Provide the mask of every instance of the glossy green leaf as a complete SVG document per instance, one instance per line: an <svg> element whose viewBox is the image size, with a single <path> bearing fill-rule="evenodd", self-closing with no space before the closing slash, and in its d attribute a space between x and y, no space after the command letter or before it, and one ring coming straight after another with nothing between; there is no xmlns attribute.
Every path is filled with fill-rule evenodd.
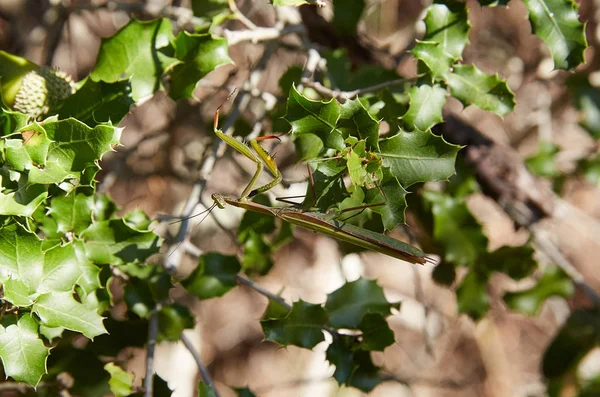
<svg viewBox="0 0 600 397"><path fill-rule="evenodd" d="M442 108L446 101L446 90L437 85L432 86L424 85L419 86L414 86L410 91L410 105L408 110L402 117L403 124L407 130L417 130L426 131L434 125L442 122Z"/></svg>
<svg viewBox="0 0 600 397"><path fill-rule="evenodd" d="M63 327L73 331L80 332L90 339L101 334L106 333L103 323L103 319L97 312L98 307L94 303L92 299L86 299L81 303L75 300L71 291L66 292L52 292L41 294L32 307L32 311L38 315L43 323L51 327ZM91 293L90 297L94 296Z"/></svg>
<svg viewBox="0 0 600 397"><path fill-rule="evenodd" d="M360 100L357 98L355 99L346 101L340 108L341 112L340 117L337 123L337 130L341 132L344 137L352 136L361 140L366 140L368 150L378 150L379 128L379 122L369 113Z"/></svg>
<svg viewBox="0 0 600 397"><path fill-rule="evenodd" d="M384 166L389 168L392 175L406 188L417 182L425 182L445 180L454 174L454 167L456 156L460 146L449 144L441 137L435 135L428 131L420 131L416 130L412 132L401 131L392 137L380 141L381 156Z"/></svg>
<svg viewBox="0 0 600 397"><path fill-rule="evenodd" d="M226 15L230 14L230 12L228 0L192 0L191 5L194 16L201 18L206 18L210 19L221 18Z"/></svg>
<svg viewBox="0 0 600 397"><path fill-rule="evenodd" d="M572 70L585 61L583 54L587 44L585 36L585 26L579 22L578 15L578 6L573 0L524 0L524 3L529 11L529 17L532 27L534 33L545 42L552 54L556 68L568 70Z"/></svg>
<svg viewBox="0 0 600 397"><path fill-rule="evenodd" d="M355 339L347 336L343 336L340 338L335 338L326 351L326 357L329 362L336 367L333 376L340 385L346 385L355 387L364 392L370 391L383 381L380 372L380 368L374 365L369 352L357 348Z"/></svg>
<svg viewBox="0 0 600 397"><path fill-rule="evenodd" d="M58 111L59 119L66 119L72 117L86 124L92 128L101 123L110 123L116 125L129 113L131 107L134 103L131 84L128 80L120 80L110 83L102 81L95 81L88 78L82 86L72 95L65 100Z"/></svg>
<svg viewBox="0 0 600 397"><path fill-rule="evenodd" d="M346 167L343 162L335 160L328 160L319 162L316 170L314 170L312 176L314 185L307 188L306 198L304 202L307 208L315 207L325 212L330 208L335 206L344 199L349 196L344 184L343 178L346 172ZM317 197L313 197L313 189Z"/></svg>
<svg viewBox="0 0 600 397"><path fill-rule="evenodd" d="M365 0L333 0L333 19L332 21L337 30L344 35L356 35L357 25L365 8Z"/></svg>
<svg viewBox="0 0 600 397"><path fill-rule="evenodd" d="M357 328L362 331L360 344L360 348L367 351L382 351L387 347L391 345L395 342L394 334L384 317L379 313L366 313Z"/></svg>
<svg viewBox="0 0 600 397"><path fill-rule="evenodd" d="M194 327L195 321L194 317L190 311L186 306L176 303L175 303L162 307L159 313L159 341L179 341L182 333L184 329L190 329Z"/></svg>
<svg viewBox="0 0 600 397"><path fill-rule="evenodd" d="M203 255L199 259L198 265L194 270L191 275L184 279L181 283L186 290L200 299L208 299L221 296L225 294L237 285L236 278L237 273L241 270L241 266L236 256L227 256L216 253L208 253Z"/></svg>
<svg viewBox="0 0 600 397"><path fill-rule="evenodd" d="M451 72L446 74L445 78L453 96L459 100L466 106L472 104L483 110L490 111L500 116L504 116L513 111L515 104L514 95L505 82L499 78L497 74L492 76L485 73L479 70L473 65L454 65Z"/></svg>
<svg viewBox="0 0 600 397"><path fill-rule="evenodd" d="M228 54L228 48L226 39L215 38L208 34L193 34L183 31L179 33L174 42L175 50L175 56L182 62L175 66L170 74L171 80L169 95L174 100L193 97L193 92L200 79L218 67L232 62Z"/></svg>
<svg viewBox="0 0 600 397"><path fill-rule="evenodd" d="M38 334L38 325L33 318L26 314L20 317L17 321L13 321L10 325L5 316L0 327L0 358L2 361L5 375L11 377L18 382L24 382L35 387L46 372L46 362L50 349L44 345Z"/></svg>
<svg viewBox="0 0 600 397"><path fill-rule="evenodd" d="M427 10L427 14L424 20L426 28L426 32L422 41L436 42L447 57L453 61L462 59L462 53L466 45L469 43L468 36L471 26L468 19L468 10L465 3L449 0L436 0Z"/></svg>
<svg viewBox="0 0 600 397"><path fill-rule="evenodd" d="M479 319L485 315L489 309L489 297L487 293L487 285L488 279L487 275L481 273L477 270L473 270L468 273L459 286L456 291L459 313L465 313L475 320Z"/></svg>
<svg viewBox="0 0 600 397"><path fill-rule="evenodd" d="M108 362L103 368L110 374L109 386L112 393L117 397L123 397L127 396L131 394L133 390L133 386L134 376L133 374L125 371L121 368L112 362Z"/></svg>
<svg viewBox="0 0 600 397"><path fill-rule="evenodd" d="M487 251L487 246L488 242L487 237L483 234L482 227L472 215L463 199L456 199L441 192L427 191L422 195L424 199L431 204L432 211L434 222L434 238L444 246L444 259L449 262L464 266L468 266L474 263L483 254Z"/></svg>
<svg viewBox="0 0 600 397"><path fill-rule="evenodd" d="M600 139L600 89L590 84L588 76L577 74L567 80L567 81L575 107L581 111L580 124L594 139Z"/></svg>
<svg viewBox="0 0 600 397"><path fill-rule="evenodd" d="M73 193L60 197L53 197L46 215L54 219L56 227L55 232L60 235L65 235L70 232L78 235L92 223L92 211L94 204L93 197L82 193Z"/></svg>
<svg viewBox="0 0 600 397"><path fill-rule="evenodd" d="M151 255L158 252L160 245L161 239L151 231L134 229L121 219L113 219L94 223L81 233L81 237L85 242L86 253L91 260L98 263L116 265L137 261L143 261Z"/></svg>
<svg viewBox="0 0 600 397"><path fill-rule="evenodd" d="M503 246L492 252L485 255L481 259L486 265L489 270L504 273L516 280L519 280L530 275L532 271L536 269L537 263L534 257L534 251L532 247L528 245L522 246Z"/></svg>
<svg viewBox="0 0 600 397"><path fill-rule="evenodd" d="M544 273L542 277L537 281L536 285L528 289L522 291L506 293L503 297L504 300L511 309L519 311L528 315L533 316L537 314L546 300L552 296L559 296L565 298L571 296L574 292L574 287L573 283L563 271L556 267L549 267Z"/></svg>
<svg viewBox="0 0 600 397"><path fill-rule="evenodd" d="M0 83L2 99L6 105L11 106L14 104L14 100L21 85L22 78L29 72L39 68L39 66L32 62L24 58L8 53L4 51L0 51Z"/></svg>
<svg viewBox="0 0 600 397"><path fill-rule="evenodd" d="M321 305L311 304L300 300L295 302L290 310L285 317L279 318L268 318L261 320L261 324L265 339L278 343L284 346L293 345L310 349L324 340L322 328L327 322L327 314Z"/></svg>
<svg viewBox="0 0 600 397"><path fill-rule="evenodd" d="M293 134L297 137L307 133L315 135L319 137L326 148L330 148L342 150L344 147L342 132L337 129L337 122L341 113L340 104L335 100L331 100L327 102L316 101L310 100L302 95L293 87L290 92L287 104L287 111L285 117L292 127Z"/></svg>
<svg viewBox="0 0 600 397"><path fill-rule="evenodd" d="M127 24L111 37L103 38L94 69L89 73L92 80L113 83L126 78L131 80L132 96L136 102L143 98L148 97L161 88L161 78L164 73L174 67L179 62L176 58L165 55L166 50L170 47L173 37L171 21L167 19L158 19L150 21L140 21L132 19Z"/></svg>
<svg viewBox="0 0 600 397"><path fill-rule="evenodd" d="M538 152L532 156L528 157L525 161L527 167L534 175L551 178L560 176L560 172L557 166L556 159L556 155L559 151L559 147L551 142L543 141L539 143Z"/></svg>
<svg viewBox="0 0 600 397"><path fill-rule="evenodd" d="M550 344L544 354L542 367L543 375L548 378L554 378L562 376L573 369L587 353L595 347L600 346L600 311L597 309L592 309L584 310L580 309L572 312L570 316L566 322Z"/></svg>
<svg viewBox="0 0 600 397"><path fill-rule="evenodd" d="M198 387L198 397L217 397L216 391L210 386L205 383L201 382L199 382Z"/></svg>
<svg viewBox="0 0 600 397"><path fill-rule="evenodd" d="M378 187L369 190L366 195L365 204L373 204L384 203L386 205L371 207L371 210L381 215L384 230L391 230L398 225L405 223L405 211L407 207L406 196L408 193L396 178L392 175L387 167L384 171L382 180Z"/></svg>
<svg viewBox="0 0 600 397"><path fill-rule="evenodd" d="M30 217L48 196L47 186L38 184L29 184L26 173L10 172L5 168L0 170L0 185L4 191L0 191L0 215L9 215ZM9 176L17 176L17 183L12 182Z"/></svg>
<svg viewBox="0 0 600 397"><path fill-rule="evenodd" d="M153 296L149 284L146 280L142 280L135 277L132 277L128 282L124 290L123 299L129 310L141 318L148 319L151 315L156 306L156 301Z"/></svg>
<svg viewBox="0 0 600 397"><path fill-rule="evenodd" d="M442 45L436 42L428 41L417 41L414 47L410 51L413 56L424 64L428 69L432 77L437 80L444 78L446 77L451 69L452 59L446 54Z"/></svg>
<svg viewBox="0 0 600 397"><path fill-rule="evenodd" d="M249 275L257 274L262 275L266 275L274 265L271 255L273 251L273 247L265 239L263 235L249 230L249 232L243 243L243 250L242 268L244 272Z"/></svg>
<svg viewBox="0 0 600 397"><path fill-rule="evenodd" d="M383 293L383 289L379 286L375 280L369 280L361 278L353 282L347 283L337 290L329 294L325 305L325 309L329 315L329 324L337 328L345 328L356 329L363 320L363 317L368 313L377 313L385 317L390 314L392 308L398 309L400 305L399 303L392 304L387 301Z"/></svg>
<svg viewBox="0 0 600 397"><path fill-rule="evenodd" d="M589 158L582 159L578 165L579 169L583 174L587 181L592 184L598 184L600 181L600 154Z"/></svg>
<svg viewBox="0 0 600 397"><path fill-rule="evenodd" d="M256 396L250 389L246 387L247 388L234 388L234 390L237 394L237 397L256 397Z"/></svg>

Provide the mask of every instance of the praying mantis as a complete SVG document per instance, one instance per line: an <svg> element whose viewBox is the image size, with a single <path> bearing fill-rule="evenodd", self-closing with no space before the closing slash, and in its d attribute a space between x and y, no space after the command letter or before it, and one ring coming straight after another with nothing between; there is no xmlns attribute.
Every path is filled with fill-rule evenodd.
<svg viewBox="0 0 600 397"><path fill-rule="evenodd" d="M279 137L275 136L265 136L251 140L247 145L218 129L219 111L233 93L216 110L214 121L214 133L229 146L255 163L257 168L253 176L239 198L227 196L216 193L211 196L214 202L212 208L216 206L222 209L229 205L251 211L276 217L291 224L299 226L372 251L379 252L415 264L425 264L429 258L418 248L383 234L375 232L335 219L328 219L327 215L316 212L307 212L298 208L290 207L270 207L250 201L252 197L267 191L281 182L282 176L273 157L259 145L259 141ZM265 185L255 188L256 183L265 166L272 175L274 179Z"/></svg>

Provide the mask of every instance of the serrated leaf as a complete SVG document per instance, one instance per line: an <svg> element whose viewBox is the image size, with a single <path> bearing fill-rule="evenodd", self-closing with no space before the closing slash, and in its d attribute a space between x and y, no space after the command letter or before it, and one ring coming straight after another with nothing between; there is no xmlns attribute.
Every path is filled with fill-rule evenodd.
<svg viewBox="0 0 600 397"><path fill-rule="evenodd" d="M127 80L120 80L110 83L102 81L95 81L88 77L82 86L72 95L64 101L58 112L59 119L65 119L72 117L86 124L92 128L101 123L110 123L116 125L129 113L131 107L135 102L132 96L132 90L131 83Z"/></svg>
<svg viewBox="0 0 600 397"><path fill-rule="evenodd" d="M94 205L93 196L88 195L81 193L72 193L65 196L52 198L47 215L55 220L56 228L55 232L61 235L65 235L69 232L79 235L84 230L92 223L92 210Z"/></svg>
<svg viewBox="0 0 600 397"><path fill-rule="evenodd" d="M356 34L357 25L365 8L365 0L333 0L333 19L332 21L337 30L344 35L352 36Z"/></svg>
<svg viewBox="0 0 600 397"><path fill-rule="evenodd" d="M159 341L179 341L182 333L184 329L190 329L194 327L195 321L194 317L187 307L177 303L175 303L162 307L159 313Z"/></svg>
<svg viewBox="0 0 600 397"><path fill-rule="evenodd" d="M324 340L322 328L327 322L327 314L321 305L311 304L300 300L295 302L290 310L285 317L277 319L270 318L262 320L261 323L265 339L278 343L284 346L293 345L310 349Z"/></svg>
<svg viewBox="0 0 600 397"><path fill-rule="evenodd" d="M344 163L335 159L319 162L317 169L312 173L314 186L308 186L304 206L305 208L318 207L322 212L326 212L330 208L335 206L349 196L344 183L343 178L346 172L346 167Z"/></svg>
<svg viewBox="0 0 600 397"><path fill-rule="evenodd" d="M379 127L379 122L369 113L360 100L357 98L346 102L340 106L341 113L337 123L337 130L341 132L344 138L351 136L361 140L366 140L368 150L376 151L378 149Z"/></svg>
<svg viewBox="0 0 600 397"><path fill-rule="evenodd" d="M545 141L540 141L538 152L532 156L528 157L525 161L527 167L534 175L553 178L559 176L560 172L557 166L556 159L556 155L559 151L559 147L551 142Z"/></svg>
<svg viewBox="0 0 600 397"><path fill-rule="evenodd" d="M353 357L354 353L355 338L344 335L338 338L334 338L332 342L328 347L326 351L326 358L331 364L335 366L335 370L333 376L340 385L345 384L351 375L354 367Z"/></svg>
<svg viewBox="0 0 600 397"><path fill-rule="evenodd" d="M201 18L207 18L212 19L221 17L230 13L229 5L228 0L192 0L191 5L194 16Z"/></svg>
<svg viewBox="0 0 600 397"><path fill-rule="evenodd" d="M21 85L22 78L29 72L39 68L39 66L24 58L8 53L4 51L0 51L0 61L1 95L6 105L13 106L16 95Z"/></svg>
<svg viewBox="0 0 600 397"><path fill-rule="evenodd" d="M589 351L600 344L600 311L597 309L579 310L573 311L566 322L550 344L544 354L542 367L543 375L548 378L556 378L565 375L568 371L572 370Z"/></svg>
<svg viewBox="0 0 600 397"><path fill-rule="evenodd" d="M580 125L595 139L600 139L600 89L590 84L588 76L576 75L567 80L576 109L581 110Z"/></svg>
<svg viewBox="0 0 600 397"><path fill-rule="evenodd" d="M361 278L353 282L347 283L337 290L328 295L325 309L329 315L329 324L336 328L345 328L356 329L359 325L366 313L377 313L385 317L391 313L391 308L399 309L400 303L391 304L387 301L383 293L383 289L379 286L375 280L369 280Z"/></svg>
<svg viewBox="0 0 600 397"><path fill-rule="evenodd" d="M197 265L192 274L181 282L182 286L188 291L200 299L207 299L222 296L237 285L236 280L237 273L241 270L241 266L236 256L227 256L216 253L208 253L201 256Z"/></svg>
<svg viewBox="0 0 600 397"><path fill-rule="evenodd" d="M472 265L479 257L487 251L487 246L488 242L487 237L483 234L482 227L472 215L465 203L463 199L457 199L440 192L430 191L425 191L423 195L424 199L431 204L434 221L434 238L444 246L444 259L448 262L464 266Z"/></svg>
<svg viewBox="0 0 600 397"><path fill-rule="evenodd" d="M10 325L6 324L6 318L3 319L3 323L0 327L0 356L6 376L11 376L16 382L24 382L32 386L36 387L42 377L46 372L46 363L50 349L45 346L38 334L38 324L33 318L26 314L20 317L17 322Z"/></svg>
<svg viewBox="0 0 600 397"><path fill-rule="evenodd" d="M531 274L532 271L537 267L537 263L533 257L534 251L532 247L528 245L524 245L522 246L503 246L492 252L485 255L482 260L490 270L504 273L516 280L519 280Z"/></svg>
<svg viewBox="0 0 600 397"><path fill-rule="evenodd" d="M356 388L366 393L370 392L372 390L383 381L380 371L381 368L375 365L372 360L369 352L359 351L354 355L353 359L355 366L351 377L347 383L348 385Z"/></svg>
<svg viewBox="0 0 600 397"><path fill-rule="evenodd" d="M106 333L103 323L103 318L97 312L97 307L89 300L85 300L81 303L77 302L73 297L73 293L69 291L67 292L51 292L40 295L32 307L32 312L36 313L44 324L51 327L63 327L73 331L80 332L90 339L101 334Z"/></svg>
<svg viewBox="0 0 600 397"><path fill-rule="evenodd" d="M460 146L449 144L441 137L435 135L428 131L420 131L416 130L412 132L401 131L392 137L380 141L380 155L383 160L383 166L389 168L391 173L401 184L405 189L416 182L428 182L448 179L455 172L454 167L456 156Z"/></svg>
<svg viewBox="0 0 600 397"><path fill-rule="evenodd" d="M408 193L396 178L392 175L388 168L383 170L383 178L378 187L369 190L366 195L365 204L372 204L383 203L386 205L371 207L371 210L381 215L384 230L391 230L398 225L405 223L405 211L407 207L406 196Z"/></svg>
<svg viewBox="0 0 600 397"><path fill-rule="evenodd" d="M102 81L113 83L124 78L131 80L132 96L136 102L143 98L148 97L161 88L161 78L164 73L178 63L177 59L166 55L163 51L169 47L173 37L171 21L167 19L158 19L150 21L140 21L132 19L127 24L111 37L103 38L94 69L90 74L90 78L95 81Z"/></svg>
<svg viewBox="0 0 600 397"><path fill-rule="evenodd" d="M512 310L516 310L528 315L533 316L537 314L546 300L552 296L558 296L566 298L573 294L575 290L573 283L563 271L556 267L549 267L533 287L523 291L515 292L510 292L504 295L503 299Z"/></svg>
<svg viewBox="0 0 600 397"><path fill-rule="evenodd" d="M580 64L584 62L583 52L587 46L587 42L585 36L585 25L579 22L578 15L578 6L573 0L523 0L529 11L529 17L532 27L534 33L545 42L552 54L556 68L568 70L572 70Z"/></svg>
<svg viewBox="0 0 600 397"><path fill-rule="evenodd" d="M124 290L123 299L129 310L141 318L148 319L152 313L156 306L156 302L152 294L148 280L142 280L135 277L132 277L128 282Z"/></svg>
<svg viewBox="0 0 600 397"><path fill-rule="evenodd" d="M343 336L340 338L335 338L326 351L326 357L329 362L336 367L333 376L340 385L346 385L358 388L362 391L367 393L377 386L383 380L380 374L380 368L374 365L369 352L357 348L354 337Z"/></svg>
<svg viewBox="0 0 600 397"><path fill-rule="evenodd" d="M410 105L408 110L402 117L403 123L407 130L418 130L425 131L442 121L442 108L446 101L446 90L437 85L432 86L424 85L418 86L414 86L410 91Z"/></svg>
<svg viewBox="0 0 600 397"><path fill-rule="evenodd" d="M312 134L318 136L323 143L324 147L339 150L344 148L344 140L341 132L336 127L341 111L339 103L333 99L327 102L315 101L309 99L300 94L295 87L291 88L287 103L287 111L285 117L292 127L293 134L297 137L306 134Z"/></svg>
<svg viewBox="0 0 600 397"><path fill-rule="evenodd" d="M360 348L367 351L382 351L395 342L394 334L384 317L379 313L366 313L357 328L362 331L360 344Z"/></svg>
<svg viewBox="0 0 600 397"><path fill-rule="evenodd" d="M217 397L217 395L214 389L210 386L205 383L201 382L199 382L198 387L198 397Z"/></svg>
<svg viewBox="0 0 600 397"><path fill-rule="evenodd" d="M158 252L160 245L161 239L151 231L133 229L122 219L110 219L110 220L94 223L81 233L81 237L85 242L86 253L91 260L98 263L116 265L137 261L143 261L150 256Z"/></svg>
<svg viewBox="0 0 600 397"><path fill-rule="evenodd" d="M489 309L489 297L487 293L487 289L488 275L476 270L469 271L469 272L462 281L456 291L458 306L458 312L468 314L472 319L477 320L484 316Z"/></svg>
<svg viewBox="0 0 600 397"><path fill-rule="evenodd" d="M513 111L515 104L514 95L505 82L499 78L497 74L492 76L485 73L479 70L473 65L458 65L453 65L452 72L446 73L445 79L451 91L452 95L459 100L466 106L472 104L483 110L490 111L500 116L504 116Z"/></svg>
<svg viewBox="0 0 600 397"><path fill-rule="evenodd" d="M424 41L418 41L410 52L413 56L424 64L429 70L432 77L437 81L445 77L448 73L452 64L452 60L445 52L443 47L438 42Z"/></svg>
<svg viewBox="0 0 600 397"><path fill-rule="evenodd" d="M38 184L28 184L27 174L19 174L19 177L16 189L12 189L12 182L7 177L6 167L0 170L1 187L3 191L0 191L0 215L9 215L30 217L48 196L47 186Z"/></svg>
<svg viewBox="0 0 600 397"><path fill-rule="evenodd" d="M175 66L170 74L171 78L171 82L169 92L169 96L174 100L193 97L193 92L200 79L218 67L232 62L228 54L228 48L226 39L215 38L208 34L193 34L182 30L174 41L175 53L175 57L182 62Z"/></svg>
<svg viewBox="0 0 600 397"><path fill-rule="evenodd" d="M131 373L125 371L121 368L112 362L108 362L103 368L110 374L109 386L112 393L117 397L124 397L130 395L133 391L133 387L134 375Z"/></svg>
<svg viewBox="0 0 600 397"><path fill-rule="evenodd" d="M438 43L441 50L453 61L461 59L464 48L469 43L468 36L471 27L468 18L468 11L466 4L450 0L438 0L428 8L426 17L424 19L426 30L423 40Z"/></svg>

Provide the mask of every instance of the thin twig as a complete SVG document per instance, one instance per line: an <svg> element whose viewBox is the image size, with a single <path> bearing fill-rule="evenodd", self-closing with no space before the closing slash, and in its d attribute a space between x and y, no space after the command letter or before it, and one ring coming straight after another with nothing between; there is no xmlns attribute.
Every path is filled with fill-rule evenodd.
<svg viewBox="0 0 600 397"><path fill-rule="evenodd" d="M292 306L288 303L280 296L273 293L267 290L255 283L251 280L238 274L236 276L236 280L238 283L246 285L260 294L266 297L271 300L275 301L284 307L288 310L292 310Z"/></svg>
<svg viewBox="0 0 600 397"><path fill-rule="evenodd" d="M253 30L257 29L257 25L256 25L250 20L240 11L235 2L235 0L229 0L229 7L230 9L239 21L245 25L249 29Z"/></svg>
<svg viewBox="0 0 600 397"><path fill-rule="evenodd" d="M265 41L278 39L286 35L294 33L300 33L305 31L304 25L290 25L283 28L273 27L258 27L254 30L245 30L233 31L225 29L223 35L227 40L230 46L243 42L248 41L255 43Z"/></svg>
<svg viewBox="0 0 600 397"><path fill-rule="evenodd" d="M147 354L146 361L146 369L144 383L145 393L145 397L154 397L153 388L154 366L154 357L158 331L158 314L159 308L157 307L152 313L149 320L147 346L146 350Z"/></svg>
<svg viewBox="0 0 600 397"><path fill-rule="evenodd" d="M392 86L401 85L414 80L418 78L418 76L413 78L405 78L392 80L371 86L350 91L346 91L334 90L324 86L320 82L307 79L303 79L302 82L305 86L313 89L320 94L330 98L336 98L342 102L356 96L381 90Z"/></svg>
<svg viewBox="0 0 600 397"><path fill-rule="evenodd" d="M208 386L212 388L215 397L220 397L214 382L207 368L203 363L200 356L189 339L182 332L180 339L188 350L192 355L195 361L203 380Z"/></svg>

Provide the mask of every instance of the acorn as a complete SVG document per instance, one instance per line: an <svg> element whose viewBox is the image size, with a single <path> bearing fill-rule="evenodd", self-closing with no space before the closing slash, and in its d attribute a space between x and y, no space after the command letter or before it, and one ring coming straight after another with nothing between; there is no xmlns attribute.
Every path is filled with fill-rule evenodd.
<svg viewBox="0 0 600 397"><path fill-rule="evenodd" d="M24 113L33 118L37 119L49 113L51 109L74 93L75 89L71 77L67 74L56 69L47 67L41 67L40 69L31 71L24 76L16 96L13 108L18 111Z"/></svg>

